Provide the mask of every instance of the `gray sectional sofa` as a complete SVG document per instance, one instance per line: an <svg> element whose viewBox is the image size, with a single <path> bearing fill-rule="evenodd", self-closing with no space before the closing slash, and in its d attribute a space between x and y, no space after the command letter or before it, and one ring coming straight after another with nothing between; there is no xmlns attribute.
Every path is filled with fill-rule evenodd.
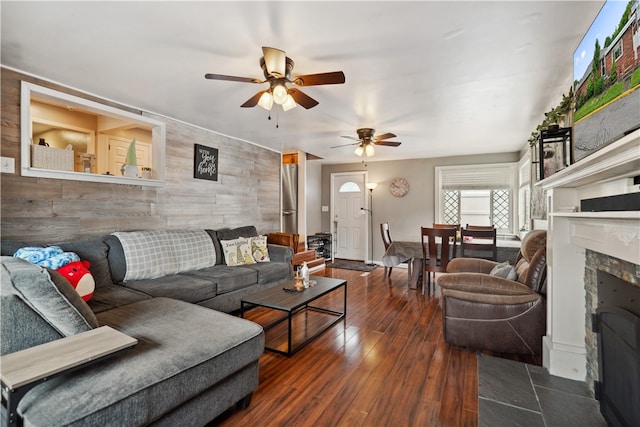
<svg viewBox="0 0 640 427"><path fill-rule="evenodd" d="M90 301L86 304L59 274L11 256L19 247L36 245L6 241L2 242L2 273L0 301L0 354L5 355L105 325L138 339L137 345L84 369L61 375L37 386L27 393L18 406L18 413L26 426L63 425L77 426L96 425L204 425L235 404L245 408L258 384L258 360L264 349L264 333L258 324L227 314L239 309L242 296L266 287L279 285L292 278L292 248L268 244L270 261L232 267L225 264L220 242L257 235L255 226L220 230L172 230L149 232L116 233L103 237L54 244L88 261L97 287ZM43 297L43 289L50 293Z"/></svg>

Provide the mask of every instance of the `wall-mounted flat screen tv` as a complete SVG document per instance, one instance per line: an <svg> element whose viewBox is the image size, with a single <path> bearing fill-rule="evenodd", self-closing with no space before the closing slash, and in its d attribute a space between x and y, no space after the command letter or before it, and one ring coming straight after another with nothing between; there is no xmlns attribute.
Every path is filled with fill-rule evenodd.
<svg viewBox="0 0 640 427"><path fill-rule="evenodd" d="M574 86L575 104L573 137L574 153L574 160L577 161L632 132L640 127L640 0L607 0L574 53Z"/></svg>

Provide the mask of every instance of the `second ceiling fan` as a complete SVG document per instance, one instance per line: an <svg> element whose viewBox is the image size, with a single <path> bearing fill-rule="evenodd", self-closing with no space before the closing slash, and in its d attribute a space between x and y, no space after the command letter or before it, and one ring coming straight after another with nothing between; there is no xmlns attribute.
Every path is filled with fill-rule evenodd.
<svg viewBox="0 0 640 427"><path fill-rule="evenodd" d="M345 77L342 71L294 76L292 79L291 75L294 65L294 61L286 55L285 51L269 47L262 47L263 54L260 63L265 79L232 76L207 73L204 77L208 79L232 81L250 83L269 83L269 88L257 93L240 107L253 107L258 105L270 111L274 103L279 104L286 111L299 104L307 109L312 108L317 105L317 101L296 88L288 88L287 83L302 86L337 84L345 83Z"/></svg>
<svg viewBox="0 0 640 427"><path fill-rule="evenodd" d="M372 157L375 153L374 145L381 146L385 146L398 147L402 143L395 141L385 141L388 139L397 137L392 133L385 133L378 136L374 136L375 132L375 129L369 128L361 128L357 130L358 138L350 136L341 136L345 138L356 140L357 142L349 144L345 144L332 147L330 148L336 148L351 145L356 145L355 154L359 156L365 155L367 157Z"/></svg>

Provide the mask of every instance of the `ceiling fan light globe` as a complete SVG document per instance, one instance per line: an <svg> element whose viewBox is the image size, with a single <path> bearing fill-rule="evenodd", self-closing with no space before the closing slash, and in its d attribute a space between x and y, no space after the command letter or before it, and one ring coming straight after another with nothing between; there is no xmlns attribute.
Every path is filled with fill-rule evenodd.
<svg viewBox="0 0 640 427"><path fill-rule="evenodd" d="M285 86L281 84L277 84L279 85L274 86L272 91L273 97L273 101L277 104L282 105L286 102L289 95Z"/></svg>
<svg viewBox="0 0 640 427"><path fill-rule="evenodd" d="M375 155L375 150L372 144L367 144L365 150L366 155L367 157L371 157Z"/></svg>
<svg viewBox="0 0 640 427"><path fill-rule="evenodd" d="M287 95L286 101L282 104L282 107L284 111L287 111L291 109L296 107L297 105L295 101L292 97L291 95Z"/></svg>
<svg viewBox="0 0 640 427"><path fill-rule="evenodd" d="M355 148L354 153L358 156L362 156L362 155L364 152L364 147L363 149L362 145L359 145Z"/></svg>
<svg viewBox="0 0 640 427"><path fill-rule="evenodd" d="M273 100L274 102L272 95L268 92L264 92L260 98L258 102L258 105L263 108L269 111L270 111L273 105Z"/></svg>

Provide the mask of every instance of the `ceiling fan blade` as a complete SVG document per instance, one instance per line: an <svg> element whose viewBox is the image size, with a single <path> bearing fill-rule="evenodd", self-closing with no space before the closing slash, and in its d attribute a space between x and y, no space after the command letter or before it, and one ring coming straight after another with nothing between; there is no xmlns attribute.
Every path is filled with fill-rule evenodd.
<svg viewBox="0 0 640 427"><path fill-rule="evenodd" d="M243 104L240 106L246 108L251 107L255 107L258 103L262 94L266 92L267 91L260 91L253 96Z"/></svg>
<svg viewBox="0 0 640 427"><path fill-rule="evenodd" d="M262 47L265 64L268 74L280 78L285 77L286 67L286 53L281 50L269 47Z"/></svg>
<svg viewBox="0 0 640 427"><path fill-rule="evenodd" d="M355 142L357 143L352 143L339 145L330 147L331 148L336 148L348 146L358 145L361 142Z"/></svg>
<svg viewBox="0 0 640 427"><path fill-rule="evenodd" d="M355 138L355 137L343 135L343 136L340 137L350 139L357 141L361 141L360 140L359 138Z"/></svg>
<svg viewBox="0 0 640 427"><path fill-rule="evenodd" d="M402 142L388 141L379 141L375 142L375 145L382 146L387 146L396 147L402 144L400 143Z"/></svg>
<svg viewBox="0 0 640 427"><path fill-rule="evenodd" d="M302 106L306 109L314 108L319 102L305 94L299 90L294 88L290 88L288 92L296 102L298 104Z"/></svg>
<svg viewBox="0 0 640 427"><path fill-rule="evenodd" d="M251 83L265 83L261 79L242 77L224 75L218 74L213 74L209 73L204 75L206 79L220 80L231 81Z"/></svg>
<svg viewBox="0 0 640 427"><path fill-rule="evenodd" d="M396 135L392 133L385 133L385 134L378 136L375 137L374 140L377 144L377 141L381 141L382 140L396 137Z"/></svg>
<svg viewBox="0 0 640 427"><path fill-rule="evenodd" d="M297 76L293 79L293 83L300 86L325 85L332 84L341 84L345 83L345 74L341 71L335 71L337 72L320 73L316 74L312 74Z"/></svg>

